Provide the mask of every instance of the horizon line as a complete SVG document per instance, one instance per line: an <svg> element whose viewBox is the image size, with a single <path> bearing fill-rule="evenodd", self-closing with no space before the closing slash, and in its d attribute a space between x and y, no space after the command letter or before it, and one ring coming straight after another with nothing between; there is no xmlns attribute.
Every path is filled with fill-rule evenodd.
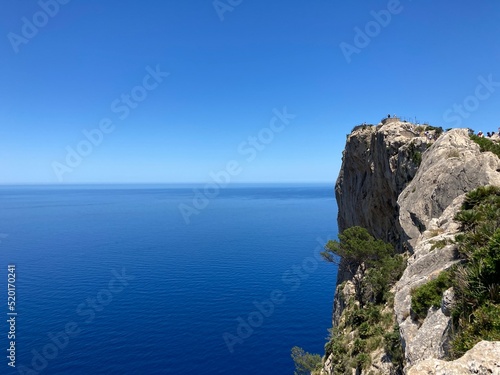
<svg viewBox="0 0 500 375"><path fill-rule="evenodd" d="M308 185L315 184L335 184L335 181L284 181L274 182L270 181L254 182L240 182L228 183L227 185L223 186L215 182L208 182L203 182L86 182L64 183L54 183L32 182L26 182L0 183L0 187L7 186L58 186L62 187L67 186L76 186L87 185L91 186L102 185L200 185L217 184L222 188L226 188L235 185L284 185L291 184L295 185L302 184Z"/></svg>

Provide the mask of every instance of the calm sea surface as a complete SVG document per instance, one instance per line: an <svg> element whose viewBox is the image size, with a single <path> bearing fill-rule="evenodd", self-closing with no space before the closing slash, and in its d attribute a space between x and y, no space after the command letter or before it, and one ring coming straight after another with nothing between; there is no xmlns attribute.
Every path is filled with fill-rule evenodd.
<svg viewBox="0 0 500 375"><path fill-rule="evenodd" d="M224 374L239 375L294 374L290 351L295 344L311 352L322 353L330 321L336 271L334 266L315 259L323 243L337 235L336 218L337 211L332 186L239 186L225 189L186 224L179 211L179 203L192 206L193 188L169 186L125 186L26 187L0 186L0 276L1 350L0 374L64 374L73 375L116 374L174 374L185 375ZM5 354L9 346L7 316L7 264L16 265L16 369L8 368Z"/></svg>

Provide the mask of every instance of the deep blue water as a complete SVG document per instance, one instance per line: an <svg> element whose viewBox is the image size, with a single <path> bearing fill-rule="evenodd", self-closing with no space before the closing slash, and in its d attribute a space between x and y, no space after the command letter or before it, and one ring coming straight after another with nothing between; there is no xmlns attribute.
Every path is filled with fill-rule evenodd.
<svg viewBox="0 0 500 375"><path fill-rule="evenodd" d="M17 277L16 370L9 368L4 354L0 364L0 374L34 373L19 371L21 364L42 374L88 375L93 374L240 374L294 374L290 351L295 344L311 352L322 353L330 322L336 270L334 266L314 259L325 240L336 236L336 208L332 186L239 186L225 189L186 224L179 211L179 203L192 204L193 188L153 186L0 187L0 285L1 291L0 312L3 316L0 339L3 354L8 347L7 330L7 264L15 264ZM50 337L67 329L73 335L59 334L59 349ZM232 342L232 354L224 337ZM261 302L261 313L254 302Z"/></svg>

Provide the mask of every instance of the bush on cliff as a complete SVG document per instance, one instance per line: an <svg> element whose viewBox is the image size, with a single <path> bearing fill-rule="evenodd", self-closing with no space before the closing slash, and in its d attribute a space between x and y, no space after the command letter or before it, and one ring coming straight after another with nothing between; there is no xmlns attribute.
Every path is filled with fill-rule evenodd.
<svg viewBox="0 0 500 375"><path fill-rule="evenodd" d="M456 333L452 342L452 355L457 358L470 349L478 342L482 340L500 340L500 187L490 186L484 186L468 193L460 211L454 218L460 222L463 233L457 236L458 250L463 262L454 273L453 281L456 303L452 312Z"/></svg>
<svg viewBox="0 0 500 375"><path fill-rule="evenodd" d="M489 151L500 157L500 146L499 144L494 142L487 138L477 136L473 134L469 136L471 140L472 140L480 146L480 151L483 152Z"/></svg>
<svg viewBox="0 0 500 375"><path fill-rule="evenodd" d="M441 272L437 278L414 289L411 294L411 310L414 312L418 319L425 319L425 318L430 307L438 308L441 304L442 296L444 291L451 287L451 280L450 273L446 271Z"/></svg>

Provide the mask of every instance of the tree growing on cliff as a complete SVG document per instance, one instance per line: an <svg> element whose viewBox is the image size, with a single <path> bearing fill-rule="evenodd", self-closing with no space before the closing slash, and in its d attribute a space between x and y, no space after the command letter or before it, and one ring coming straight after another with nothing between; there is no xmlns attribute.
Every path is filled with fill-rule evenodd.
<svg viewBox="0 0 500 375"><path fill-rule="evenodd" d="M310 375L312 372L321 370L322 361L321 356L317 354L312 354L304 351L302 348L296 346L292 348L291 355L295 365L295 370L294 375Z"/></svg>
<svg viewBox="0 0 500 375"><path fill-rule="evenodd" d="M402 257L395 254L393 246L381 240L376 239L364 228L358 226L354 226L345 230L339 235L339 241L331 240L326 244L325 249L321 254L325 260L341 265L351 274L356 293L356 298L362 307L369 300L376 302L380 302L384 297L387 291L388 286L399 277L404 267L404 262Z"/></svg>

